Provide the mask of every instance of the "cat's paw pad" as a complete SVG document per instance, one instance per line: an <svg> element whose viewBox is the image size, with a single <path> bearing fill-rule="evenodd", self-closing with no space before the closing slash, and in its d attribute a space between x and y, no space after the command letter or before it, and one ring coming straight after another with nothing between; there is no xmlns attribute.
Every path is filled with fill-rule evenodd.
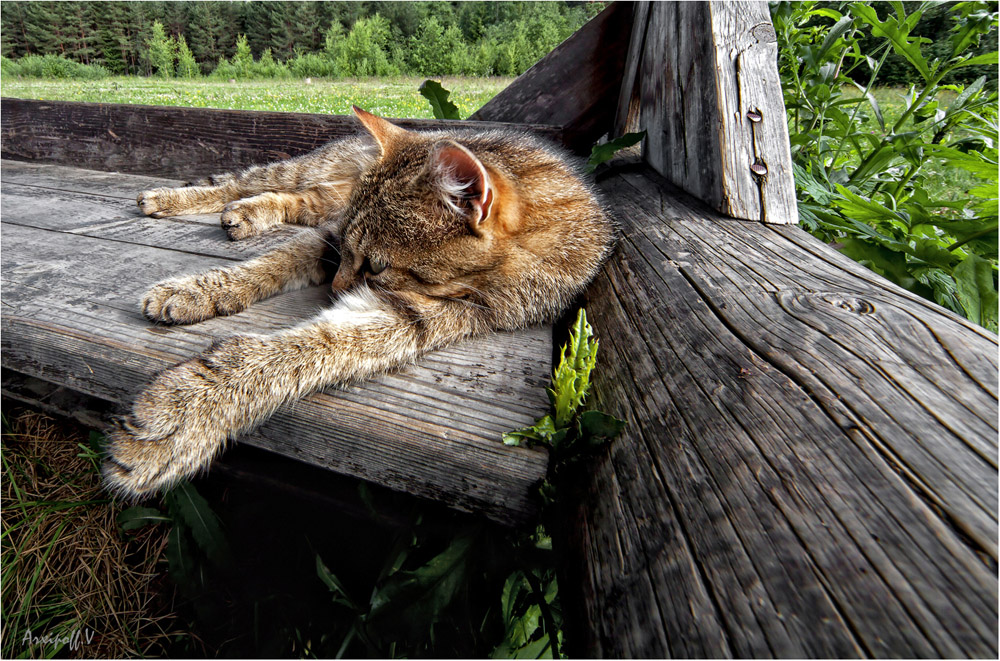
<svg viewBox="0 0 1000 661"><path fill-rule="evenodd" d="M234 201L226 205L221 215L221 225L231 240L238 240L259 234L261 230L254 220L254 211L252 206L242 201Z"/></svg>
<svg viewBox="0 0 1000 661"><path fill-rule="evenodd" d="M211 295L195 283L185 283L178 281L165 281L154 286L144 294L141 304L143 315L151 321L169 324L191 324L211 318L219 313Z"/></svg>
<svg viewBox="0 0 1000 661"><path fill-rule="evenodd" d="M161 218L175 213L176 206L175 201L175 194L173 190L168 188L160 188L144 191L137 196L137 203L143 214L156 218Z"/></svg>

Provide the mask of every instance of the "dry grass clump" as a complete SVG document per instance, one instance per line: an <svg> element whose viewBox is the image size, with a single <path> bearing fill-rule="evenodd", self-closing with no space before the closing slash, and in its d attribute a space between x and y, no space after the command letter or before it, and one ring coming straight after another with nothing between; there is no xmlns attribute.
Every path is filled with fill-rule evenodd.
<svg viewBox="0 0 1000 661"><path fill-rule="evenodd" d="M124 538L115 520L120 508L109 501L100 486L97 457L80 430L64 426L39 413L22 409L4 420L2 452L2 616L4 621L1 652L4 658L26 655L31 658L51 656L62 645L59 655L80 658L119 658L161 654L170 637L179 633L169 601L172 592L165 580L165 567L157 566L166 543L167 529L162 526L148 526Z"/></svg>

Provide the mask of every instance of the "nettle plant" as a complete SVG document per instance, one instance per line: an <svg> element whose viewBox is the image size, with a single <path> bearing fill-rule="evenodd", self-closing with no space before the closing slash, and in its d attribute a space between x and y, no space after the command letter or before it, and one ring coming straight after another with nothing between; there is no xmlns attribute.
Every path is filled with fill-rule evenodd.
<svg viewBox="0 0 1000 661"><path fill-rule="evenodd" d="M805 229L897 284L996 332L997 328L997 95L984 75L967 86L942 82L969 66L997 64L997 51L972 55L981 38L997 28L996 3L962 2L947 6L953 24L946 43L934 44L935 59L927 56L929 40L913 34L922 15L938 3L851 3L779 2L770 7L780 47L779 64L788 119L800 219ZM905 91L878 90L880 72L891 52L904 59L918 81ZM862 39L877 46L861 49Z"/></svg>

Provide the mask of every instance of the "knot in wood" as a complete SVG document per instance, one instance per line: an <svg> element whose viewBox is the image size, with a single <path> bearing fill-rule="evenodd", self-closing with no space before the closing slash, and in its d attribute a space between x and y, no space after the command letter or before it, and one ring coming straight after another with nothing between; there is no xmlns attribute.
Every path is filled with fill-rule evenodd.
<svg viewBox="0 0 1000 661"><path fill-rule="evenodd" d="M756 25L751 29L751 33L758 42L767 43L772 43L777 41L776 33L771 22L761 23Z"/></svg>
<svg viewBox="0 0 1000 661"><path fill-rule="evenodd" d="M828 303L847 311L860 315L874 314L875 310L874 304L864 299L853 297L834 294L828 294L823 297Z"/></svg>

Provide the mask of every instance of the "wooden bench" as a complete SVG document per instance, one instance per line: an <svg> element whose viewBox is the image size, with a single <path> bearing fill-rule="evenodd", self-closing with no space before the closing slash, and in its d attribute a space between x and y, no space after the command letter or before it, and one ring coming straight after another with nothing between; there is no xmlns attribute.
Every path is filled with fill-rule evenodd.
<svg viewBox="0 0 1000 661"><path fill-rule="evenodd" d="M572 148L583 148L602 134L646 128L642 159L626 159L598 176L610 207L624 226L621 247L586 295L588 314L602 343L593 391L598 406L629 421L626 432L579 474L579 484L561 496L563 526L554 540L565 561L559 582L571 655L601 657L997 657L997 336L883 280L797 228L786 123L774 59L776 47L765 3L615 3L474 115L475 120L526 124ZM242 314L184 328L154 328L140 318L135 301L147 285L164 276L254 254L275 237L228 244L212 216L156 220L141 218L130 199L155 177L189 177L302 152L354 128L345 117L57 103L3 99L3 162L3 365L114 401L125 401L153 371L205 348L214 337L245 328L275 328L314 311L328 296L319 289L281 296ZM284 411L244 442L512 524L531 518L530 486L545 472L545 454L501 446L498 433L523 424L541 412L552 354L550 329L534 329L439 351L409 370L352 389L318 394Z"/></svg>

